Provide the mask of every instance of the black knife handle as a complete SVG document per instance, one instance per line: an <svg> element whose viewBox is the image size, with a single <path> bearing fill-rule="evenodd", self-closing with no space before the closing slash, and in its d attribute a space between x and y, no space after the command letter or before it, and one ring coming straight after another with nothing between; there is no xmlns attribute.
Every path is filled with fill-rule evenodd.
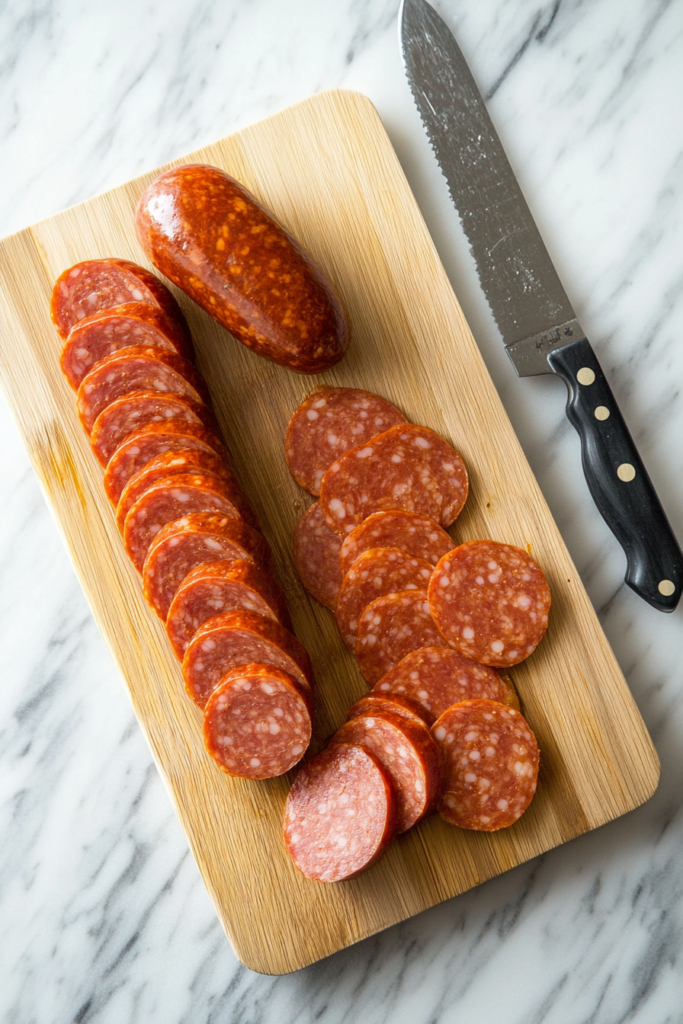
<svg viewBox="0 0 683 1024"><path fill-rule="evenodd" d="M556 349L547 356L553 370L563 377L568 387L567 415L581 437L583 468L590 491L601 514L626 553L627 563L625 582L639 595L660 611L671 612L676 608L683 590L683 555L590 343L585 338Z"/></svg>

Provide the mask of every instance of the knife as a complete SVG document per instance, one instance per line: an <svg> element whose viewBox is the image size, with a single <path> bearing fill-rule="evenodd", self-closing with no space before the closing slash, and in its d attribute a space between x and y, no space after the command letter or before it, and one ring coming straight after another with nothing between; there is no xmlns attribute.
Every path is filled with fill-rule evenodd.
<svg viewBox="0 0 683 1024"><path fill-rule="evenodd" d="M469 241L481 283L512 364L520 377L554 372L564 379L568 387L567 415L581 438L583 470L596 506L627 555L626 584L656 609L670 613L677 607L683 588L683 555L591 345L578 322L518 184L470 70L449 28L426 0L403 0L399 18L402 55L411 91Z"/></svg>

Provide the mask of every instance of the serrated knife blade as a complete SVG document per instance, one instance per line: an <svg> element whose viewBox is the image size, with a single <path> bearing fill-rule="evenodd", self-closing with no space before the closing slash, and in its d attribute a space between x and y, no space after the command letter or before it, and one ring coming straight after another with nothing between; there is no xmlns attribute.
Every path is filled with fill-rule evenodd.
<svg viewBox="0 0 683 1024"><path fill-rule="evenodd" d="M578 322L514 174L473 77L450 29L426 0L403 0L399 16L401 47L408 83L468 239L481 283L511 361L520 376L557 372L568 386L567 415L581 437L583 469L597 507L627 555L626 583L657 610L674 611L683 590L683 556L649 477L592 348Z"/></svg>

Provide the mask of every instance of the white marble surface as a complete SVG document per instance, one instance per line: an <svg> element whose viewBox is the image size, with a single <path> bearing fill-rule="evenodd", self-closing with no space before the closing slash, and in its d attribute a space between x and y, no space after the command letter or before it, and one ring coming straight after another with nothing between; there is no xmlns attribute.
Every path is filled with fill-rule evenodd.
<svg viewBox="0 0 683 1024"><path fill-rule="evenodd" d="M497 1021L501 1024L669 1024L683 1020L682 610L666 617L649 608L622 584L623 556L592 504L581 475L578 439L564 417L564 386L556 379L517 380L497 337L457 222L404 80L397 44L397 0L101 0L12 0L0 8L1 147L0 235L10 232L326 87L349 86L370 95L386 124L497 386L596 607L662 759L662 782L653 801L632 814L458 898L282 980L255 975L239 965L221 931L113 664L99 636L4 403L0 409L0 633L3 654L0 699L0 1017L9 1024L239 1022L391 1021L395 1024ZM457 33L583 324L593 340L678 535L683 537L683 244L683 4L674 0L438 0L437 7Z"/></svg>

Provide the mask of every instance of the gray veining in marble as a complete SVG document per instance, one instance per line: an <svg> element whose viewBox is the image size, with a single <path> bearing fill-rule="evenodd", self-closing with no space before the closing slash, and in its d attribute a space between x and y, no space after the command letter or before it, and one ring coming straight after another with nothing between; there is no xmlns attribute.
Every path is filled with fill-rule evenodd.
<svg viewBox="0 0 683 1024"><path fill-rule="evenodd" d="M448 903L287 978L255 976L238 963L225 939L118 677L92 619L4 402L0 405L0 632L3 654L0 705L0 1018L8 1024L147 1024L343 1022L553 1024L672 1024L683 1021L683 629L683 610L663 617L623 586L622 554L593 506L582 478L578 440L564 415L564 388L558 380L517 379L502 350L462 234L403 77L397 42L397 0L118 0L12 0L0 6L0 143L3 155L0 234L8 233L324 88L344 85L369 94L384 120L500 393L584 581L662 758L662 782L655 798L638 811ZM683 537L683 117L683 4L678 0L437 0L435 5L457 34L579 318L589 333L679 537Z"/></svg>

